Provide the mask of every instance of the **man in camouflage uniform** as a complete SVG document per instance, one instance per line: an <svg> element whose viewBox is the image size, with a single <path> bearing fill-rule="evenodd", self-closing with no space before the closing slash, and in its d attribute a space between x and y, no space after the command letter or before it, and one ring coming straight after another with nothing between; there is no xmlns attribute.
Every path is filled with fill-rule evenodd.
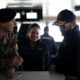
<svg viewBox="0 0 80 80"><path fill-rule="evenodd" d="M16 12L12 10L7 8L2 8L4 9L0 9L0 72L4 74L6 77L10 78L14 77L17 66L18 67L21 65L23 60L22 59L19 55L17 49L18 49L16 43L17 41L12 32L13 32L13 28L14 28L16 23L15 22L14 18L16 14Z"/></svg>

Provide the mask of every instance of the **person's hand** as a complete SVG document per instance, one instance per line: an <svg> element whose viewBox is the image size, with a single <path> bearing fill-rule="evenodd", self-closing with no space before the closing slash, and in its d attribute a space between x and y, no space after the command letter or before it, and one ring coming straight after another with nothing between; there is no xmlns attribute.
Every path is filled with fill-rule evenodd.
<svg viewBox="0 0 80 80"><path fill-rule="evenodd" d="M23 60L22 57L18 56L14 57L12 61L12 65L18 67L21 65L22 65Z"/></svg>
<svg viewBox="0 0 80 80"><path fill-rule="evenodd" d="M18 56L16 56L12 58L7 61L8 63L7 62L8 66L12 66L19 67L21 65L22 65L23 60L22 57Z"/></svg>
<svg viewBox="0 0 80 80"><path fill-rule="evenodd" d="M16 69L12 68L8 70L3 72L4 76L8 78L12 78L16 75L15 70Z"/></svg>

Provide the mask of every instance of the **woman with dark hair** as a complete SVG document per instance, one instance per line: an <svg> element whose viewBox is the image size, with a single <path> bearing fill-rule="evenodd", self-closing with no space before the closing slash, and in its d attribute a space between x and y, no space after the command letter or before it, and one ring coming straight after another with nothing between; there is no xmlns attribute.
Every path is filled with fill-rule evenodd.
<svg viewBox="0 0 80 80"><path fill-rule="evenodd" d="M40 37L40 26L38 24L34 23L29 26L28 34L26 34L26 37L22 40L24 41L19 42L19 52L23 59L24 59L23 66L23 70L30 71L39 71L48 70L49 62L49 52L46 45L41 42Z"/></svg>

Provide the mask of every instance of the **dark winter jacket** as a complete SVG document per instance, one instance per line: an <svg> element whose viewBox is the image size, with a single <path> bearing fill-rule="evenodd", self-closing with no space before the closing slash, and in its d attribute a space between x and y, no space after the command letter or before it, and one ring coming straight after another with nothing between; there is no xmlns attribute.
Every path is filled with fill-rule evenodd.
<svg viewBox="0 0 80 80"><path fill-rule="evenodd" d="M60 46L57 57L56 58L56 71L62 73L67 74L65 75L79 76L80 76L80 33L78 27L75 27L73 30L65 32L62 32L64 36L64 39Z"/></svg>
<svg viewBox="0 0 80 80"><path fill-rule="evenodd" d="M28 38L24 38L22 42L19 42L18 46L19 44L19 53L22 57L24 60L23 64L22 67L23 65L23 70L30 71L39 71L48 70L49 62L49 51L45 45L39 40L37 41L34 49L32 49L30 45L29 38L27 37Z"/></svg>

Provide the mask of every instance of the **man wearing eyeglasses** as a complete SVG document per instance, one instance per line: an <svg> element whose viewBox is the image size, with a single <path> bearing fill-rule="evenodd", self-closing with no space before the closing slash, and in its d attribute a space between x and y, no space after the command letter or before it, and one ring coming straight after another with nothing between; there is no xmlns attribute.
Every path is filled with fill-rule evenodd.
<svg viewBox="0 0 80 80"><path fill-rule="evenodd" d="M56 67L55 66L56 72L57 72L61 73L65 75L65 80L80 80L80 76L79 78L80 74L80 34L78 25L76 23L76 17L74 13L71 11L66 9L64 10L63 10L58 14L57 19L54 23L54 25L56 25L60 27L61 32L64 37L64 38L59 48L55 63Z"/></svg>

